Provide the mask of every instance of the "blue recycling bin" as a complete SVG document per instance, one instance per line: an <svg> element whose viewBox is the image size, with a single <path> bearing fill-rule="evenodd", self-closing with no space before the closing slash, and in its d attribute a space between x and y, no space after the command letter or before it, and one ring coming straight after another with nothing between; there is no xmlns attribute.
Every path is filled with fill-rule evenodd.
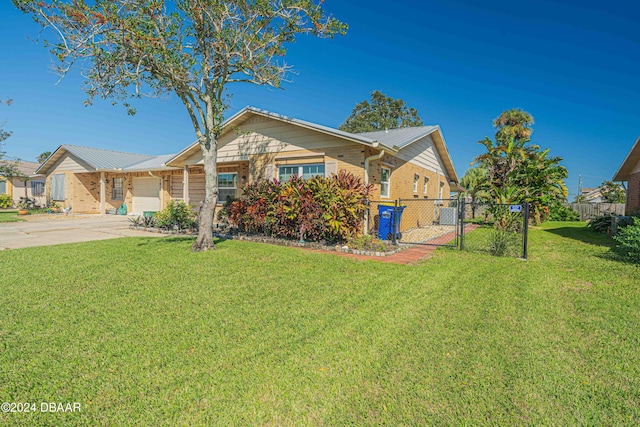
<svg viewBox="0 0 640 427"><path fill-rule="evenodd" d="M395 231L396 239L401 239L402 235L399 230L403 212L406 206L398 206L378 205L378 213L379 217L378 230L378 238L385 240L392 240L394 232Z"/></svg>

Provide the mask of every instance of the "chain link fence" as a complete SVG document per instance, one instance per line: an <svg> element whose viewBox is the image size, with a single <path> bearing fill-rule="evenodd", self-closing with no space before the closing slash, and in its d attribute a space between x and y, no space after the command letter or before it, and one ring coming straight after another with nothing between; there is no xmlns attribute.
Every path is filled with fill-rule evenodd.
<svg viewBox="0 0 640 427"><path fill-rule="evenodd" d="M369 233L383 240L389 240L399 244L417 244L454 247L458 247L463 250L486 253L497 256L527 258L527 248L529 204L468 203L463 199L399 199L392 201L370 201L367 219L367 229Z"/></svg>

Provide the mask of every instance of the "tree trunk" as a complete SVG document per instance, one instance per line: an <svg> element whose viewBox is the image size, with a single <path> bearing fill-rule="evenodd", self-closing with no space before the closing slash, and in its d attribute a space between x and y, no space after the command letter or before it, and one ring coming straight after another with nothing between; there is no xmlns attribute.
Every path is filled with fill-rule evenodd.
<svg viewBox="0 0 640 427"><path fill-rule="evenodd" d="M204 251L215 248L213 241L213 223L216 205L218 198L217 171L217 138L213 138L208 148L203 145L202 147L205 177L205 199L199 213L199 230L198 235L192 247L192 251Z"/></svg>

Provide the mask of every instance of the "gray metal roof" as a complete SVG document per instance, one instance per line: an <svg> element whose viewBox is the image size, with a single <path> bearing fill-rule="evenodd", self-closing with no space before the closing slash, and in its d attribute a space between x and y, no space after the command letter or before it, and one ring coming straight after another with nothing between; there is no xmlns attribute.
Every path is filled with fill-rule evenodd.
<svg viewBox="0 0 640 427"><path fill-rule="evenodd" d="M28 177L36 177L40 175L35 173L35 172L39 165L40 164L33 162L29 162L21 160L14 160L16 161L10 160L12 161L0 161L0 165L6 165L15 166L18 172Z"/></svg>
<svg viewBox="0 0 640 427"><path fill-rule="evenodd" d="M164 165L165 162L175 155L171 154L156 156L142 154L122 152L97 148L65 144L60 146L37 169L36 173L46 174L48 171L64 153L68 153L79 159L91 170L125 170L129 171L136 170L156 170L173 169Z"/></svg>
<svg viewBox="0 0 640 427"><path fill-rule="evenodd" d="M167 154L161 155L152 157L152 158L130 166L123 168L126 171L140 170L144 171L149 170L164 170L175 169L177 168L165 166L165 162L175 156L175 154Z"/></svg>
<svg viewBox="0 0 640 427"><path fill-rule="evenodd" d="M361 133L356 134L371 139L389 147L400 149L430 134L439 128L436 126L423 126L419 127L413 127Z"/></svg>
<svg viewBox="0 0 640 427"><path fill-rule="evenodd" d="M142 154L130 153L108 150L104 149L64 144L60 146L70 153L86 162L89 165L96 169L123 169L128 167L154 158L154 156Z"/></svg>

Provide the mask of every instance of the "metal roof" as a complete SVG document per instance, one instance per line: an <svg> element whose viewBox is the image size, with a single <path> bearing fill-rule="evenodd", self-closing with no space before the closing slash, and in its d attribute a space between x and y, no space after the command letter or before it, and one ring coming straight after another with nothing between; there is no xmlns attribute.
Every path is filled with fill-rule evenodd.
<svg viewBox="0 0 640 427"><path fill-rule="evenodd" d="M174 167L170 167L165 165L166 161L167 161L175 156L175 154L167 154L161 155L152 157L152 158L130 166L123 168L126 171L134 171L160 170L164 170L177 169Z"/></svg>
<svg viewBox="0 0 640 427"><path fill-rule="evenodd" d="M223 124L225 132L241 124L253 115L258 115L293 124L351 141L387 151L390 154L395 154L401 149L433 133L433 139L451 181L457 182L458 178L450 158L449 153L441 133L439 126L426 126L410 128L404 128L385 131L362 133L352 133L306 121L289 117L253 107L247 106L228 118ZM196 153L200 150L197 140L165 163L177 166L182 166L185 159Z"/></svg>
<svg viewBox="0 0 640 427"><path fill-rule="evenodd" d="M39 176L35 172L39 166L39 164L34 162L30 162L19 160L4 161L0 162L0 165L4 164L9 165L14 165L18 172L28 177L35 177Z"/></svg>
<svg viewBox="0 0 640 427"><path fill-rule="evenodd" d="M356 134L379 142L386 146L400 149L430 134L439 128L436 126L422 126L418 127L414 127L393 129L389 130L360 133Z"/></svg>
<svg viewBox="0 0 640 427"><path fill-rule="evenodd" d="M89 147L70 145L64 145L60 146L70 153L86 162L89 165L96 169L123 169L133 165L153 158L153 156L142 154L129 153Z"/></svg>
<svg viewBox="0 0 640 427"><path fill-rule="evenodd" d="M52 154L37 168L36 173L46 174L50 167L64 154L68 153L79 159L95 171L98 170L147 170L170 169L164 165L164 162L175 155L169 155L155 156L142 154L123 152L97 148L65 144L59 146L53 154Z"/></svg>

